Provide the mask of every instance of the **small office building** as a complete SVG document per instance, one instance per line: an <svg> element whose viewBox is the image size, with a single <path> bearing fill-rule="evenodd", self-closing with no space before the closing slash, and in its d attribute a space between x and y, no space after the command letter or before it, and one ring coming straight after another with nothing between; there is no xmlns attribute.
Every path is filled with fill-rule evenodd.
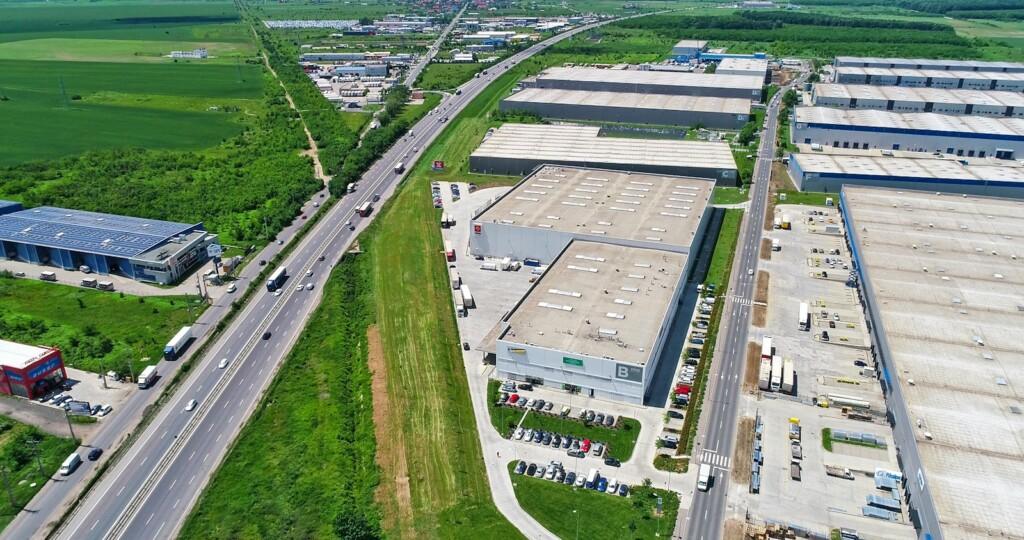
<svg viewBox="0 0 1024 540"><path fill-rule="evenodd" d="M932 112L942 114L1005 117L1024 117L1024 94L1018 92L959 89L923 88L886 86L833 84L816 84L812 90L812 101L815 106L855 109L871 109L898 112Z"/></svg>
<svg viewBox="0 0 1024 540"><path fill-rule="evenodd" d="M34 399L43 395L67 379L67 376L60 349L28 345L0 339L0 393Z"/></svg>
<svg viewBox="0 0 1024 540"><path fill-rule="evenodd" d="M542 164L560 165L715 179L719 185L734 186L738 184L738 174L734 158L728 143L663 139L651 139L599 136L601 129L593 126L526 124L510 124L501 126L487 135L481 144L470 156L470 170L475 173L525 176Z"/></svg>
<svg viewBox="0 0 1024 540"><path fill-rule="evenodd" d="M689 62L692 60L699 60L701 53L707 50L707 41L703 40L690 40L686 39L678 42L672 49L671 54L677 62Z"/></svg>
<svg viewBox="0 0 1024 540"><path fill-rule="evenodd" d="M686 278L689 257L682 253L578 240L573 240L561 253L503 320L496 343L496 369L499 377L555 387L591 397L642 404L668 336Z"/></svg>
<svg viewBox="0 0 1024 540"><path fill-rule="evenodd" d="M1011 72L1024 73L1024 63L996 61L929 59L887 58L867 57L839 56L835 58L834 66L840 67L884 68L903 69L958 71L999 72L1009 73Z"/></svg>
<svg viewBox="0 0 1024 540"><path fill-rule="evenodd" d="M191 268L207 259L207 247L216 242L216 236L207 232L202 223L188 224L51 207L22 208L20 204L0 200L0 257L70 270L88 266L91 271L102 275L116 274L140 281L170 284L180 280Z"/></svg>
<svg viewBox="0 0 1024 540"><path fill-rule="evenodd" d="M739 130L749 121L751 102L747 99L669 95L533 88L527 88L502 100L500 104L501 111L526 111L548 118L617 123L644 124L686 127L699 125L713 129Z"/></svg>
<svg viewBox="0 0 1024 540"><path fill-rule="evenodd" d="M903 113L875 110L855 110L824 107L796 107L792 132L794 142L804 144L818 144L824 147L863 149L878 149L949 154L966 157L993 157L1001 159L1012 159L1024 153L1024 118L1015 118L947 115L934 113Z"/></svg>
<svg viewBox="0 0 1024 540"><path fill-rule="evenodd" d="M571 90L715 97L726 98L741 98L753 101L761 101L764 76L712 74L685 72L630 69L604 69L585 67L552 67L540 73L533 79L524 80L524 86L534 86L538 88Z"/></svg>
<svg viewBox="0 0 1024 540"><path fill-rule="evenodd" d="M952 89L964 89L1019 92L1024 91L1024 73L1010 72L1012 73L907 69L889 68L836 67L833 82L841 84L866 84L888 86L924 87Z"/></svg>

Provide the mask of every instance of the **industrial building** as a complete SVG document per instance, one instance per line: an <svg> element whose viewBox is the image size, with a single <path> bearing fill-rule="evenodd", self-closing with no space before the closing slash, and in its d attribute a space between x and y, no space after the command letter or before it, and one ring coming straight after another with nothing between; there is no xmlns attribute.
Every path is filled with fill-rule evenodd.
<svg viewBox="0 0 1024 540"><path fill-rule="evenodd" d="M926 87L953 89L990 90L1019 92L1024 91L1024 73L1009 73L985 72L928 70L882 68L836 67L833 82L841 84L867 84L889 86Z"/></svg>
<svg viewBox="0 0 1024 540"><path fill-rule="evenodd" d="M995 61L928 59L885 58L867 57L837 56L834 63L835 67L855 67L930 70L957 71L998 72L1011 73L1024 73L1024 63Z"/></svg>
<svg viewBox="0 0 1024 540"><path fill-rule="evenodd" d="M626 93L536 88L527 88L502 100L500 104L500 111L526 111L550 118L622 123L682 126L701 126L714 129L739 130L749 120L751 103L749 99L686 96L639 93Z"/></svg>
<svg viewBox="0 0 1024 540"><path fill-rule="evenodd" d="M43 395L67 379L67 375L60 350L23 344L0 339L0 393L34 399Z"/></svg>
<svg viewBox="0 0 1024 540"><path fill-rule="evenodd" d="M202 223L187 224L50 207L23 209L20 204L0 200L0 257L73 270L86 266L94 273L122 275L140 281L168 284L178 281L191 268L207 258L207 248L217 237L205 231Z"/></svg>
<svg viewBox="0 0 1024 540"><path fill-rule="evenodd" d="M545 165L525 178L504 195L475 213L472 219L469 246L471 255L523 260L532 259L548 265L574 239L685 253L699 249L703 234L705 216L715 183L707 179L655 175L605 170Z"/></svg>
<svg viewBox="0 0 1024 540"><path fill-rule="evenodd" d="M812 90L813 105L853 109L867 109L886 110L896 112L931 112L944 114L1013 117L1024 117L1024 95L1018 92L973 90L887 86L831 84L816 84Z"/></svg>
<svg viewBox="0 0 1024 540"><path fill-rule="evenodd" d="M724 75L736 75L760 77L763 81L767 79L768 73L768 60L765 58L741 58L729 57L721 60L718 65L714 73Z"/></svg>
<svg viewBox="0 0 1024 540"><path fill-rule="evenodd" d="M794 142L842 148L867 149L874 148L951 154L968 157L995 157L1001 159L1012 159L1024 151L1024 119L1014 118L971 116L956 116L933 113L903 113L875 110L857 110L822 107L796 107L792 129Z"/></svg>
<svg viewBox="0 0 1024 540"><path fill-rule="evenodd" d="M680 40L672 49L672 55L677 62L687 62L698 59L701 53L707 50L707 41L701 40Z"/></svg>
<svg viewBox="0 0 1024 540"><path fill-rule="evenodd" d="M719 185L734 186L738 183L738 174L732 151L727 143L664 139L648 139L599 136L601 128L589 126L525 124L504 124L487 135L481 144L470 156L470 171L478 173L524 176L542 164L553 164L715 179Z"/></svg>
<svg viewBox="0 0 1024 540"><path fill-rule="evenodd" d="M960 160L929 157L917 158L856 155L832 155L817 153L790 153L788 169L791 177L798 189L805 191L837 193L844 185L854 185L977 194L1019 198L1024 198L1024 169L1014 163L986 159L976 164L966 164ZM1013 163L1014 167L999 163Z"/></svg>
<svg viewBox="0 0 1024 540"><path fill-rule="evenodd" d="M502 327L496 343L496 367L499 376L573 391L585 396L641 404L655 371L683 290L689 258L686 254L603 243L573 240L500 323Z"/></svg>
<svg viewBox="0 0 1024 540"><path fill-rule="evenodd" d="M524 80L524 86L534 86L538 88L614 92L718 97L725 98L742 98L759 102L762 97L763 77L738 75L727 75L647 70L604 69L583 67L552 67L542 72L533 79Z"/></svg>
<svg viewBox="0 0 1024 540"><path fill-rule="evenodd" d="M940 524L945 539L1011 538L1024 528L1024 508L1018 495L1024 482L1024 400L1018 388L1024 383L1024 341L1020 340L1024 321L1024 272L1020 271L1024 222L1024 201L945 194L928 191L899 191L846 186L840 195L840 207L869 325L873 358L877 360L905 480L901 483L912 507L911 516L924 522L919 537L934 537Z"/></svg>

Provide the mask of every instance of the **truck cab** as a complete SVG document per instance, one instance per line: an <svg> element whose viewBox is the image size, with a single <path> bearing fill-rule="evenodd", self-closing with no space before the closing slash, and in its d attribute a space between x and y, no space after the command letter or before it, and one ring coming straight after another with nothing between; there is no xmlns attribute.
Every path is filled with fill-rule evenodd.
<svg viewBox="0 0 1024 540"><path fill-rule="evenodd" d="M709 463L701 463L699 470L699 474L697 486L698 490L706 492L709 490L712 481L711 476L711 467Z"/></svg>

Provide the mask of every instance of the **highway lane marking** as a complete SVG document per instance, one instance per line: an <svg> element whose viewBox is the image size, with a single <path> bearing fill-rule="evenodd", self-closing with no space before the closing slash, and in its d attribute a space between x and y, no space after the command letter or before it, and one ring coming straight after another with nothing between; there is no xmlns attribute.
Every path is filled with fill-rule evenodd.
<svg viewBox="0 0 1024 540"><path fill-rule="evenodd" d="M161 440L165 437L168 432L169 431L164 431L161 435L159 439Z"/></svg>
<svg viewBox="0 0 1024 540"><path fill-rule="evenodd" d="M166 521L165 521L161 523L160 527L159 527L154 535L154 538L159 536L159 534L162 530L165 525L166 525Z"/></svg>
<svg viewBox="0 0 1024 540"><path fill-rule="evenodd" d="M251 391L253 390L254 384L255 383L251 383L249 389Z"/></svg>
<svg viewBox="0 0 1024 540"><path fill-rule="evenodd" d="M209 453L208 453L204 456L203 463L205 463L209 457Z"/></svg>
<svg viewBox="0 0 1024 540"><path fill-rule="evenodd" d="M173 506L172 505L172 510L176 508L180 502L181 499L179 497L175 502Z"/></svg>
<svg viewBox="0 0 1024 540"><path fill-rule="evenodd" d="M193 482L196 476L194 475L193 474L188 483L188 485L191 485Z"/></svg>
<svg viewBox="0 0 1024 540"><path fill-rule="evenodd" d="M145 456L140 463L140 466L144 464L148 459L149 456Z"/></svg>
<svg viewBox="0 0 1024 540"><path fill-rule="evenodd" d="M223 434L224 433L219 433L215 441L215 442L219 442Z"/></svg>
<svg viewBox="0 0 1024 540"><path fill-rule="evenodd" d="M213 425L212 423L208 428L208 432L212 431Z"/></svg>
<svg viewBox="0 0 1024 540"><path fill-rule="evenodd" d="M98 518L94 523L90 529L90 531L95 529L95 528L99 523L100 520Z"/></svg>
<svg viewBox="0 0 1024 540"><path fill-rule="evenodd" d="M120 490L117 492L116 497L120 497L123 491L125 490L126 486L127 485L123 486L122 486Z"/></svg>
<svg viewBox="0 0 1024 540"><path fill-rule="evenodd" d="M262 375L263 371L263 367L262 369L261 367L258 373L258 375Z"/></svg>
<svg viewBox="0 0 1024 540"><path fill-rule="evenodd" d="M155 515L155 513L151 513L151 514L147 520L146 520L145 524L147 527Z"/></svg>
<svg viewBox="0 0 1024 540"><path fill-rule="evenodd" d="M194 457L196 453L195 449L190 456L189 459L190 462Z"/></svg>
<svg viewBox="0 0 1024 540"><path fill-rule="evenodd" d="M233 414L229 419L228 422L228 424L232 423L234 416Z"/></svg>

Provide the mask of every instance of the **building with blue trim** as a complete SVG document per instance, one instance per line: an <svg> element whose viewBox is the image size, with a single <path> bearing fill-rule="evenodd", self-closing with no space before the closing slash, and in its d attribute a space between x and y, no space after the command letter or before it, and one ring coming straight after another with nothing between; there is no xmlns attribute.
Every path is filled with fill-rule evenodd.
<svg viewBox="0 0 1024 540"><path fill-rule="evenodd" d="M959 71L997 72L1009 72L1024 73L1024 63L996 61L933 59L921 59L838 56L836 56L834 63L835 67L853 67L876 68L934 70Z"/></svg>
<svg viewBox="0 0 1024 540"><path fill-rule="evenodd" d="M216 241L216 236L207 232L202 223L187 224L51 207L24 208L18 203L0 200L0 257L70 270L88 266L90 270L102 275L120 275L140 281L168 284L178 281L193 267L206 259L206 247Z"/></svg>
<svg viewBox="0 0 1024 540"><path fill-rule="evenodd" d="M864 84L896 86L1007 91L1024 92L1024 73L1008 72L986 72L908 69L889 68L837 67L834 72L833 82L843 84Z"/></svg>
<svg viewBox="0 0 1024 540"><path fill-rule="evenodd" d="M689 40L685 39L678 42L672 49L671 53L676 61L686 63L690 61L699 59L701 54L707 49L707 41L703 40Z"/></svg>
<svg viewBox="0 0 1024 540"><path fill-rule="evenodd" d="M796 107L793 121L793 142L800 144L819 144L826 147L858 149L877 149L950 154L965 157L994 157L1002 159L1011 159L1024 153L1024 118L943 115L936 113L905 113L877 110L855 110L824 107Z"/></svg>
<svg viewBox="0 0 1024 540"><path fill-rule="evenodd" d="M805 191L837 193L846 185L881 187L899 189L938 191L996 196L1024 199L1024 168L1013 163L990 160L979 160L975 163L963 163L955 159L894 157L871 155L833 155L814 152L790 154L788 168L791 178L798 189Z"/></svg>

